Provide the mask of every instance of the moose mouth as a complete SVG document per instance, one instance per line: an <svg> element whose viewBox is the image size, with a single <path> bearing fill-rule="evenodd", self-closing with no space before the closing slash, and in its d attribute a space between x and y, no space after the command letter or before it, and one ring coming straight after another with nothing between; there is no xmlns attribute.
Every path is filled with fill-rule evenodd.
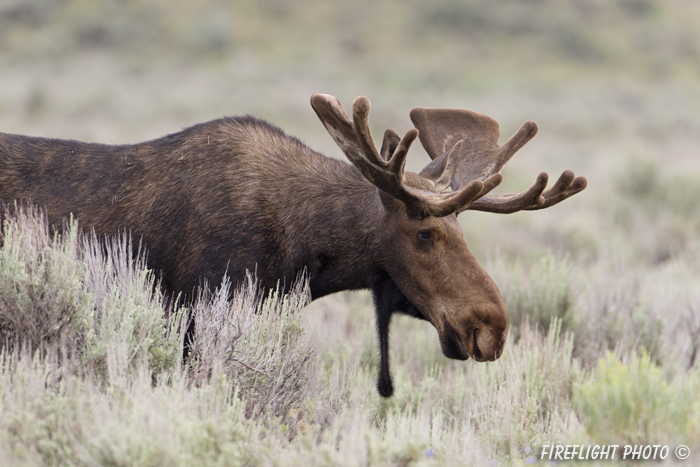
<svg viewBox="0 0 700 467"><path fill-rule="evenodd" d="M484 355L478 344L477 336L479 332L479 328L472 328L467 333L467 338L463 339L457 331L445 320L443 320L444 328L443 334L440 338L441 345L443 353L448 358L460 360L466 360L471 357L478 362L483 362L489 360ZM498 352L493 360L497 359L501 354ZM465 346L465 340L467 343Z"/></svg>
<svg viewBox="0 0 700 467"><path fill-rule="evenodd" d="M448 358L460 360L466 360L470 358L470 355L465 346L459 333L443 318L443 333L440 337L440 341L443 353Z"/></svg>

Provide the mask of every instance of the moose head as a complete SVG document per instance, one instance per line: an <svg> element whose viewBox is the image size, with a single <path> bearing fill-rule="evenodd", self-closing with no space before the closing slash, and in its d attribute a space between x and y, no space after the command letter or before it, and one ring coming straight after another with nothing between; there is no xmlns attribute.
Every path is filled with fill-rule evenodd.
<svg viewBox="0 0 700 467"><path fill-rule="evenodd" d="M499 124L490 117L466 110L415 108L409 114L415 126L401 138L392 129L385 132L381 149L377 149L370 132L368 120L370 105L366 97L358 97L353 104L353 119L349 117L338 100L331 96L316 93L311 99L312 106L329 133L354 166L376 187L381 206L379 212L381 231L378 241L383 251L376 257L387 277L372 287L376 307L381 356L378 387L381 394L387 397L393 393L388 354L388 332L391 314L396 311L427 320L436 328L444 356L462 360L493 361L502 353L508 329L508 317L505 305L492 279L479 265L468 249L456 217L461 212L469 209L501 213L540 209L551 206L583 190L587 184L586 179L566 170L550 190L545 191L548 179L547 173L541 173L534 184L523 193L494 196L487 194L502 182L501 170L514 154L537 133L535 122L527 122L502 146L498 146ZM405 171L405 162L411 144L418 137L432 160L419 174Z"/></svg>

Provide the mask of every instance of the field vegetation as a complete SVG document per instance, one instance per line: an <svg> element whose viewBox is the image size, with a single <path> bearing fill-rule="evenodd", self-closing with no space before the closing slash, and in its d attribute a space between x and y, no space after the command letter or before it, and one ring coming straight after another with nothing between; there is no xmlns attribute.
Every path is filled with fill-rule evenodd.
<svg viewBox="0 0 700 467"><path fill-rule="evenodd" d="M700 7L684 1L469 0L344 2L260 0L235 2L36 0L9 1L0 6L0 131L122 144L152 138L219 116L250 113L267 119L329 156L342 156L308 106L312 92L336 94L346 106L359 94L370 97L375 136L389 126L401 134L409 127L408 111L416 105L470 108L500 121L504 140L526 120L536 120L541 132L505 167L502 192L522 191L544 170L554 177L569 167L590 180L586 191L548 210L502 216L468 211L460 217L468 246L497 283L510 312L511 328L505 354L494 363L454 362L442 356L435 330L426 323L399 316L391 328L395 397L383 401L374 390L378 358L370 296L363 292L341 293L310 303L303 280L289 296L255 290L254 277L240 283L224 282L186 306L162 294L143 259L147 252L128 234L105 240L80 231L80 220L68 219L60 235L51 231L40 208L4 199L0 255L0 465L520 465L538 462L543 444L669 444L689 447L696 462L700 452L700 118ZM191 315L197 318L197 334L190 361L182 362L182 330ZM415 171L428 161L417 144L408 160Z"/></svg>

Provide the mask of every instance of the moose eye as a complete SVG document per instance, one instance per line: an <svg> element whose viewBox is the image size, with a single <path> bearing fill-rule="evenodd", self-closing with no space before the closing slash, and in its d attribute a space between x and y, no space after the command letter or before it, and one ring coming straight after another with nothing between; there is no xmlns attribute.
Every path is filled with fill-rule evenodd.
<svg viewBox="0 0 700 467"><path fill-rule="evenodd" d="M419 240L423 242L428 242L432 241L433 237L432 232L429 230L421 230L423 231L419 231L417 235Z"/></svg>

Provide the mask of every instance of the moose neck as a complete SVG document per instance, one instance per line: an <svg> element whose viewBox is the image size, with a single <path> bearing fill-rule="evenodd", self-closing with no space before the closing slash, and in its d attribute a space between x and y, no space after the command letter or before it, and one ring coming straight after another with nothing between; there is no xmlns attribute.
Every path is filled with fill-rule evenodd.
<svg viewBox="0 0 700 467"><path fill-rule="evenodd" d="M301 211L309 216L300 220L293 235L302 241L297 243L298 247L293 269L298 271L305 268L309 277L312 297L317 298L337 291L370 288L381 276L378 254L378 231L382 225L383 211L377 188L364 178L356 168L345 163L332 161L343 166L338 166L331 176L318 178L312 185L307 184L311 191L301 201Z"/></svg>

